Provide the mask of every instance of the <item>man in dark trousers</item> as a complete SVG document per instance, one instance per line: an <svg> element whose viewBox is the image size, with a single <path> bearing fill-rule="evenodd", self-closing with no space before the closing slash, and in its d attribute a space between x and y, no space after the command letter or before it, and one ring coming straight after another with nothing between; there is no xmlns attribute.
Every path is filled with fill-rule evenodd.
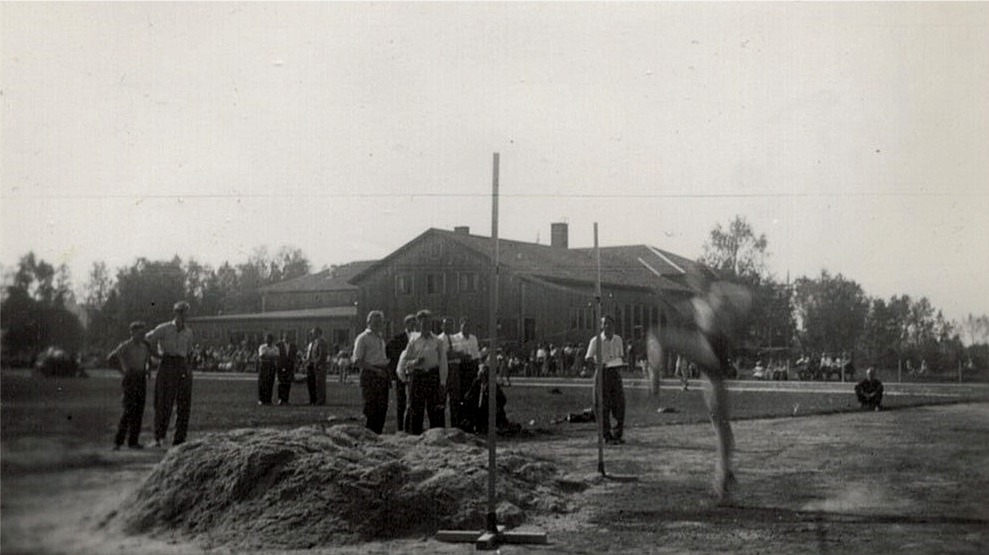
<svg viewBox="0 0 989 555"><path fill-rule="evenodd" d="M592 363L601 363L603 374L601 418L604 424L604 438L607 443L624 443L623 437L625 413L625 400L621 372L625 367L624 355L625 351L622 338L614 333L614 321L612 317L607 315L601 318L601 333L590 340L585 360ZM613 413L617 422L613 429L610 425L610 417ZM597 396L598 379L595 377L594 395ZM597 354L600 342L600 356Z"/></svg>
<svg viewBox="0 0 989 555"><path fill-rule="evenodd" d="M415 315L420 333L412 338L400 357L397 372L400 378L409 381L409 420L405 431L416 436L423 432L424 416L428 415L430 428L445 428L445 404L444 395L447 385L448 371L446 346L431 330L432 314L427 310L421 310Z"/></svg>
<svg viewBox="0 0 989 555"><path fill-rule="evenodd" d="M396 409L397 431L406 431L407 384L404 380L400 379L396 371L399 359L412 337L417 334L417 327L415 315L409 314L404 317L404 331L392 337L386 345L386 355L389 360L389 374L395 384L396 398Z"/></svg>
<svg viewBox="0 0 989 555"><path fill-rule="evenodd" d="M862 408L866 410L880 411L884 390L883 384L879 379L874 377L875 371L873 367L869 367L866 372L866 378L859 382L855 387L855 393Z"/></svg>
<svg viewBox="0 0 989 555"><path fill-rule="evenodd" d="M156 377L155 388L155 447L162 447L169 426L173 404L176 409L176 423L172 446L181 445L186 439L188 424L191 410L192 390L192 372L188 365L188 358L193 346L193 332L185 323L190 304L180 300L173 307L173 320L160 324L145 337L152 349L157 351L161 358L161 363Z"/></svg>
<svg viewBox="0 0 989 555"><path fill-rule="evenodd" d="M298 355L298 348L295 343L288 340L287 334L283 332L280 340L277 345L279 351L278 366L278 384L277 391L278 405L289 405L291 385L294 377L296 362Z"/></svg>
<svg viewBox="0 0 989 555"><path fill-rule="evenodd" d="M382 336L384 329L384 313L378 310L372 310L367 314L367 329L356 337L351 362L360 372L359 377L364 403L364 413L366 417L366 427L377 434L382 434L387 412L390 382L385 342Z"/></svg>
<svg viewBox="0 0 989 555"><path fill-rule="evenodd" d="M323 336L322 328L316 327L312 332L312 339L307 349L307 382L310 405L326 405L326 376L329 352L329 347Z"/></svg>
<svg viewBox="0 0 989 555"><path fill-rule="evenodd" d="M465 398L478 374L481 355L477 337L471 333L470 320L463 316L460 320L460 332L452 336L452 350L448 357L450 364L450 371L449 382L450 396L451 426L468 428L470 424L464 425L465 420L470 420L472 414L464 408ZM451 361L455 359L459 360L459 365L454 365ZM454 407L460 409L454 419Z"/></svg>
<svg viewBox="0 0 989 555"><path fill-rule="evenodd" d="M139 439L146 399L146 392L148 373L148 365L151 355L151 349L144 337L146 329L144 322L135 321L129 327L131 338L121 343L108 355L107 360L110 365L117 368L123 375L122 383L123 397L123 412L115 439L114 450L120 449L126 437L129 449L142 449Z"/></svg>

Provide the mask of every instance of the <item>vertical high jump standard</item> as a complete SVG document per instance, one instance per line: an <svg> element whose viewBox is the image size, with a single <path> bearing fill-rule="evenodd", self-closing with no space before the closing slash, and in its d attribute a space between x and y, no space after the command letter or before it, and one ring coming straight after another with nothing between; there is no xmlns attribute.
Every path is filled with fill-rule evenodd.
<svg viewBox="0 0 989 555"><path fill-rule="evenodd" d="M498 369L497 342L498 337L497 316L499 305L499 264L498 219L499 171L499 153L493 154L492 209L492 259L491 304L489 323L490 344L488 350L488 430L487 434L488 456L487 508L486 519L486 527L484 531L439 530L435 539L450 542L473 542L478 550L492 550L503 544L547 544L547 537L544 532L534 531L529 532L507 531L497 524L496 473L496 443L497 377L496 373Z"/></svg>

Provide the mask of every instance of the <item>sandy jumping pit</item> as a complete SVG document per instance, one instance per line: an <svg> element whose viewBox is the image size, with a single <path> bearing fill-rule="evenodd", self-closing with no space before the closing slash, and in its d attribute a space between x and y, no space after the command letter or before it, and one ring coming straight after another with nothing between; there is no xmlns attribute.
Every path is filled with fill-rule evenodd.
<svg viewBox="0 0 989 555"><path fill-rule="evenodd" d="M483 529L485 520L488 452L484 443L458 430L433 429L420 436L378 436L354 424L329 427L313 426L291 430L249 429L213 434L171 450L140 486L106 522L128 533L183 538L214 547L249 548L307 548L350 544L364 541L429 535L440 529ZM537 514L573 512L568 496L584 489L590 484L561 472L553 463L514 451L498 449L498 523L512 527Z"/></svg>

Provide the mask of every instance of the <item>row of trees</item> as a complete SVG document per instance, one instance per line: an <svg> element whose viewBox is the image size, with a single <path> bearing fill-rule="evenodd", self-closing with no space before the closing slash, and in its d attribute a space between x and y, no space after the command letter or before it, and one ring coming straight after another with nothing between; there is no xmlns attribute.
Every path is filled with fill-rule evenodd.
<svg viewBox="0 0 989 555"><path fill-rule="evenodd" d="M70 275L65 265L55 267L29 253L21 258L16 268L4 276L3 301L0 307L5 355L23 359L31 357L49 345L55 344L71 351L78 351L85 347L104 353L112 342L119 340L128 323L142 318L152 323L170 319L172 303L182 298L190 303L194 314L203 315L260 311L260 287L310 273L310 263L300 249L283 247L273 252L260 246L252 252L247 261L239 264L224 263L216 268L191 258L184 261L178 257L163 262L139 258L131 265L112 272L104 262L94 262L80 300L72 292Z"/></svg>
<svg viewBox="0 0 989 555"><path fill-rule="evenodd" d="M981 367L989 366L989 316L968 316L963 322L950 322L924 297L917 299L904 295L883 299L868 296L859 284L841 275L822 270L818 276L797 278L793 283L781 282L770 274L766 264L768 241L764 234L757 234L744 218L737 217L725 228L719 224L711 232L700 261L719 271L727 278L747 285L753 293L754 301L746 331L746 344L754 350L780 348L806 353L851 354L858 362L896 368L901 362L919 366L922 360L931 368L949 370L971 360ZM963 334L969 345L963 345Z"/></svg>
<svg viewBox="0 0 989 555"><path fill-rule="evenodd" d="M869 297L857 282L822 270L819 275L781 282L767 270L768 240L738 216L725 227L718 225L711 231L701 261L728 277L749 287L755 296L744 343L755 350L781 348L804 353L852 354L858 362L893 367L905 360L917 365L923 360L932 368L952 369L971 360L981 367L989 367L989 316L970 316L962 322L950 322L925 298L914 299L904 294L886 299ZM143 258L113 273L103 261L92 266L81 300L75 299L67 266L53 266L30 253L22 257L17 267L5 275L1 311L5 355L36 352L54 343L75 352L85 346L104 352L132 320L163 321L171 317L171 305L177 298L189 301L195 314L204 315L260 311L260 287L310 273L310 263L300 249L283 247L273 252L260 246L241 264L224 263L215 269L194 259L158 261Z"/></svg>

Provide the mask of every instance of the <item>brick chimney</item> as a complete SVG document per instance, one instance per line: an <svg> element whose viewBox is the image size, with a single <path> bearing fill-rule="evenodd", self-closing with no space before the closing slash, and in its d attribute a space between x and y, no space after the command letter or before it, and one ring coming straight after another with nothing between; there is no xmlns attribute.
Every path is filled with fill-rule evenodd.
<svg viewBox="0 0 989 555"><path fill-rule="evenodd" d="M454 233L461 234L469 235L470 231L470 230L469 226L458 226L454 227Z"/></svg>
<svg viewBox="0 0 989 555"><path fill-rule="evenodd" d="M568 223L551 223L551 247L556 248L568 249Z"/></svg>

